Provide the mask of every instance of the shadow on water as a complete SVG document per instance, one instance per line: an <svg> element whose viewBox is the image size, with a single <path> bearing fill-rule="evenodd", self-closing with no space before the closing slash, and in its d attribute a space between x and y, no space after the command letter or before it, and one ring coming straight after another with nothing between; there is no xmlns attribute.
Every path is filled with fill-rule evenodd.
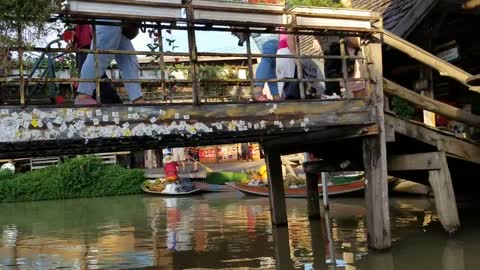
<svg viewBox="0 0 480 270"><path fill-rule="evenodd" d="M367 250L365 207L362 198L332 199L330 212L322 212L322 220L308 221L306 201L301 199L287 200L289 227L271 228L268 198L246 197L237 193L225 193L179 198L169 198L140 195L117 197L1 204L0 211L0 228L2 233L0 245L0 269L50 269L54 268L87 269L110 268L135 269L329 269L480 269L476 259L476 247L480 242L480 235L473 217L464 222L464 230L455 238L449 238L442 230L436 219L432 200L420 198L391 199L391 222L394 241L392 251L385 253L375 253Z"/></svg>

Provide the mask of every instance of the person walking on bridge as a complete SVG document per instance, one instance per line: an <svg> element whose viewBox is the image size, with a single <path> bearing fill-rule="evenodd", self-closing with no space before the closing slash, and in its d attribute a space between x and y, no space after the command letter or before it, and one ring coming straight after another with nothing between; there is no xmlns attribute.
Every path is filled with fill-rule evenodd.
<svg viewBox="0 0 480 270"><path fill-rule="evenodd" d="M118 54L99 54L97 64L93 53L88 55L82 68L80 78L83 79L94 79L103 75L111 61L115 58L120 70L121 75L123 79L139 79L139 63L136 55ZM96 48L100 50L118 50L135 51L131 41L135 36L121 30L129 28L114 25L96 25ZM75 105L93 105L98 103L92 96L97 83L94 82L80 82L77 91L79 93L75 100ZM142 96L141 85L138 83L124 83L130 101L134 104L144 103ZM119 23L122 21L116 20L98 20L102 23ZM93 50L93 41L91 47Z"/></svg>

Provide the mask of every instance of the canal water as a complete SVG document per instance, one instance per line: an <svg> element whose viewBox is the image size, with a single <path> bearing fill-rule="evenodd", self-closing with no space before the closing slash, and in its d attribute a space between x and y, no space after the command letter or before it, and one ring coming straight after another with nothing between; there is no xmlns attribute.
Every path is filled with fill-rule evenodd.
<svg viewBox="0 0 480 270"><path fill-rule="evenodd" d="M0 204L0 269L350 269L388 270L419 269L425 270L436 269L480 269L480 259L478 249L480 242L480 224L475 217L462 219L462 232L452 239L444 233L435 214L433 200L424 198L391 198L391 220L393 247L390 252L378 253L367 250L366 221L366 209L362 198L332 199L329 213L322 213L322 220L313 222L308 221L306 199L291 199L287 200L289 224L288 228L271 228L268 198L248 197L238 193L219 193L180 198L170 198L139 195L116 197ZM465 204L460 204L463 213L467 211Z"/></svg>

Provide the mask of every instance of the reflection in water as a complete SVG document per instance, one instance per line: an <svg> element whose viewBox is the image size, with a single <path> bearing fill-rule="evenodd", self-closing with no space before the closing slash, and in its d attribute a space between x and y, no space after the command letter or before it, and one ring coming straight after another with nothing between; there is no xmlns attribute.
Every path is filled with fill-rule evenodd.
<svg viewBox="0 0 480 270"><path fill-rule="evenodd" d="M45 269L60 268L81 269L118 268L142 268L154 266L159 269L218 268L281 269L420 269L467 269L466 262L468 257L463 239L448 239L441 230L432 211L433 207L428 199L391 199L391 212L392 234L396 240L391 253L367 253L365 210L362 198L331 200L330 211L322 214L322 220L308 221L306 200L297 199L287 200L289 227L271 228L268 198L245 197L235 193L179 198L166 198L137 195L118 197L3 204L0 208L0 269ZM408 258L419 254L420 250L428 250L427 256L436 256L438 262L423 264Z"/></svg>

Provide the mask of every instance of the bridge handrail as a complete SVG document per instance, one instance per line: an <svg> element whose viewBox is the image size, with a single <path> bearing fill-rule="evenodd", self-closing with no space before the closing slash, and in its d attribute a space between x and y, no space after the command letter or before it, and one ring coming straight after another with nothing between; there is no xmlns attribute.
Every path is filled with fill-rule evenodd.
<svg viewBox="0 0 480 270"><path fill-rule="evenodd" d="M382 42L404 53L435 70L439 71L441 75L450 77L467 86L469 90L480 93L480 87L476 86L470 86L467 81L473 75L448 62L443 60L415 45L382 28ZM473 114L461 109L425 96L419 94L394 82L384 78L384 91L387 95L399 97L408 101L420 108L433 112L459 122L475 127L480 127L480 116Z"/></svg>
<svg viewBox="0 0 480 270"><path fill-rule="evenodd" d="M408 101L421 108L444 116L450 119L470 125L476 127L480 127L480 116L469 113L466 111L447 104L419 94L404 87L389 80L384 77L384 91L387 95L391 95L399 97Z"/></svg>
<svg viewBox="0 0 480 270"><path fill-rule="evenodd" d="M441 75L450 77L465 85L469 87L469 90L474 91L480 93L480 87L474 87L467 84L467 79L473 76L469 73L454 65L449 63L413 44L390 32L384 29L383 28L382 42L402 52L419 61L440 72Z"/></svg>

